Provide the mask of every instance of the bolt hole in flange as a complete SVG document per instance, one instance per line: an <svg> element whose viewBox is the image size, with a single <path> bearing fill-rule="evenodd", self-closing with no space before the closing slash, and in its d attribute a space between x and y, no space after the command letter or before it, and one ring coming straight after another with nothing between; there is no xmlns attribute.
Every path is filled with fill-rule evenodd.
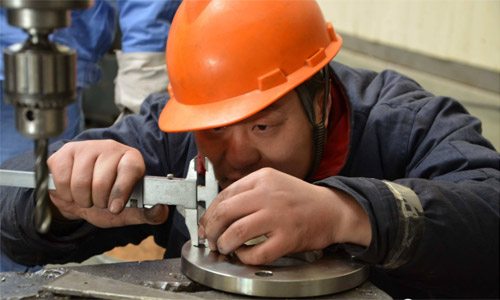
<svg viewBox="0 0 500 300"><path fill-rule="evenodd" d="M195 246L195 247L203 249L208 248L207 242L206 239L200 239L198 245Z"/></svg>
<svg viewBox="0 0 500 300"><path fill-rule="evenodd" d="M271 271L266 270L262 270L262 271L255 272L255 275L261 277L268 277L273 276L273 272Z"/></svg>

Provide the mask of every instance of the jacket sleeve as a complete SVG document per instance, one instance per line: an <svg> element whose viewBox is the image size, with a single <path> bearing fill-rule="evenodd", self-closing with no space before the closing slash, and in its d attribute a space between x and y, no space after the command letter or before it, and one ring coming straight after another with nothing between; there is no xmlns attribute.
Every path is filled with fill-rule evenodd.
<svg viewBox="0 0 500 300"><path fill-rule="evenodd" d="M177 0L161 0L147 1L117 0L120 19L120 26L122 34L122 51L115 51L118 65L118 71L115 81L115 102L122 111L128 109L134 113L138 112L141 104L145 97L152 93L164 91L169 82L166 66L165 50L172 19L181 1Z"/></svg>
<svg viewBox="0 0 500 300"><path fill-rule="evenodd" d="M182 1L178 0L162 0L146 1L118 0L117 3L119 15L120 26L122 33L122 49L124 53L139 52L159 52L164 53L172 20L178 7Z"/></svg>
<svg viewBox="0 0 500 300"><path fill-rule="evenodd" d="M354 105L354 123L350 158L340 176L328 178L317 183L343 190L353 196L363 207L369 216L372 228L372 241L367 249L351 245L343 245L351 254L364 261L373 265L374 281L384 289L391 290L397 285L405 287L397 297L408 297L408 288L424 291L432 297L474 298L481 297L498 298L499 260L499 243L500 155L487 140L481 137L481 122L472 116L455 100L443 97L436 97L422 90L416 83L393 72L385 72L373 78L364 88L364 94L353 92L346 83L346 88L351 97L356 95L363 103Z"/></svg>
<svg viewBox="0 0 500 300"><path fill-rule="evenodd" d="M98 228L84 221L64 222L54 221L49 232L44 235L37 233L33 224L34 197L32 189L8 187L1 187L0 200L1 209L0 213L1 223L1 250L17 263L31 266L52 263L64 263L74 261L82 261L94 255L99 254L116 246L139 242L152 233L158 231L158 227L165 227L163 231L169 233L171 223L169 219L165 224L156 226L142 225L106 229ZM159 130L157 124L158 116L165 103L166 95L152 95L143 105L141 115L131 115L109 128L85 131L74 139L77 140L102 139L112 139L136 148L140 150L146 163L147 174L154 175L163 175L171 173L180 178L185 172L186 161L197 152L192 147L191 140L187 134L166 135ZM6 162L2 165L2 169L32 170L34 163L33 154L29 152ZM58 150L65 142L58 142L50 146L50 154ZM176 210L171 208L172 213Z"/></svg>

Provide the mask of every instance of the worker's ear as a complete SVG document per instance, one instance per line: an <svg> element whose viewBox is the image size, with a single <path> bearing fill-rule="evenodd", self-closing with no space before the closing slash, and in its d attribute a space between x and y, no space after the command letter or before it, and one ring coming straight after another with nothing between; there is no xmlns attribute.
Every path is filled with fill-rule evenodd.
<svg viewBox="0 0 500 300"><path fill-rule="evenodd" d="M316 120L315 119L316 124L320 123L322 121L323 117L323 112L325 112L326 113L325 124L324 123L325 128L328 128L328 124L330 111L331 110L332 102L331 95L328 95L327 106L325 111L323 110L324 102L324 89L321 89L316 95L314 101L315 116Z"/></svg>

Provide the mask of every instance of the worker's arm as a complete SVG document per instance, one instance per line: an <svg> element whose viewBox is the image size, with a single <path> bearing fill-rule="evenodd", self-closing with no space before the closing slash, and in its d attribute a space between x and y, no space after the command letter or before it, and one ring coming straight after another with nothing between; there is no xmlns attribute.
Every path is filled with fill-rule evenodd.
<svg viewBox="0 0 500 300"><path fill-rule="evenodd" d="M400 109L410 112L399 117L408 122L400 127L391 122L383 124L389 128L394 126L394 132L378 132L382 123L374 124L369 121L364 128L374 128L360 142L359 156L350 162L350 167L343 175L326 179L318 183L342 190L353 196L368 214L372 228L372 243L367 247L344 246L352 255L372 265L380 276L373 280L382 289L391 290L396 286L390 283L397 280L400 294L392 294L402 298L410 288L424 291L431 297L474 298L485 297L498 298L498 278L500 173L499 168L500 156L479 133L479 121L466 113L454 100L433 97L422 100L420 108L409 106ZM387 106L382 109L384 114L390 115L398 108ZM375 143L381 143L373 148L367 146Z"/></svg>
<svg viewBox="0 0 500 300"><path fill-rule="evenodd" d="M0 212L1 224L1 249L13 260L24 265L43 265L49 263L63 263L71 261L82 261L93 255L99 254L116 246L139 242L159 227L168 234L171 225L168 221L159 226L139 225L120 227L101 228L83 220L66 221L60 218L55 218L49 232L44 235L38 234L33 225L34 195L33 189L29 189L10 187L1 187L0 200L2 207ZM177 177L185 177L190 159L196 155L196 149L188 134L167 135L158 130L157 119L166 101L165 95L154 95L145 101L141 115L134 115L126 118L120 122L109 128L86 131L77 137L76 141L85 141L90 139L105 140L113 140L119 143L138 150L144 161L147 175L165 176L165 174L172 173ZM27 153L3 163L2 168L27 171L32 170L34 162L32 153ZM64 142L50 145L49 150L51 154L61 148ZM175 209L170 209L170 216L174 213ZM89 147L86 152L90 152L94 149ZM108 216L114 215L108 212Z"/></svg>
<svg viewBox="0 0 500 300"><path fill-rule="evenodd" d="M136 149L117 142L113 140L87 140L67 143L49 158L48 165L53 178L56 189L50 191L50 198L57 211L55 217L64 220L84 220L98 227L103 228L142 224L162 224L168 216L168 206L158 205L149 210L138 208L124 208L137 181L145 175L145 165L141 153Z"/></svg>
<svg viewBox="0 0 500 300"><path fill-rule="evenodd" d="M480 122L469 114L453 99L436 97L425 91L413 81L393 72L385 72L379 75L359 70L354 71L340 67L340 74L349 99L357 99L352 108L353 126L350 157L340 175L314 183L351 196L362 208L370 222L371 239L368 245L362 241L344 240L331 238L332 224L343 233L336 232L337 237L353 234L355 238L361 228L367 228L363 218L350 224L350 229L341 225L341 216L349 213L349 206L338 206L338 211L331 213L330 206L342 199L333 196L327 206L306 183L288 180L286 184L277 184L268 180L256 181L252 189L266 189L269 195L257 194L263 198L248 197L244 204L237 200L253 194L244 188L222 196L202 220L203 229L213 247L222 248L222 252L235 249L237 253L243 249L248 263L259 263L298 250L312 250L324 245L317 243L318 238L327 243L340 243L353 256L372 265L379 276L372 278L381 288L391 290L401 286L399 297L405 297L405 291L418 290L434 297L498 297L498 279L500 173L499 168L500 156L480 133ZM252 249L239 248L245 238L268 234L268 240ZM294 210L299 207L293 199L304 201L301 214ZM288 227L294 230L273 232L272 228ZM236 239L240 245L228 244L231 239ZM245 211L245 215L233 214L236 210ZM273 180L277 180L283 175L275 174ZM266 248L265 243L274 243Z"/></svg>
<svg viewBox="0 0 500 300"><path fill-rule="evenodd" d="M221 192L216 198L200 221L200 236L208 239L210 248L223 254L236 253L241 261L248 264L265 264L287 254L315 250L320 250L337 243L353 243L366 246L370 245L371 235L370 222L364 210L352 197L341 191L311 184L292 176L270 168L263 168L235 182ZM250 248L243 245L246 241L264 235L269 239L256 246Z"/></svg>

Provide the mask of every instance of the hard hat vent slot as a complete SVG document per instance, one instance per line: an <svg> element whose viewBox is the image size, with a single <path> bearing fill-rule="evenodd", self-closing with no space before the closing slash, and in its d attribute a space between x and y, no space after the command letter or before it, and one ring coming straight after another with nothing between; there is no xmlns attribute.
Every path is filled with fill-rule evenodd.
<svg viewBox="0 0 500 300"><path fill-rule="evenodd" d="M325 49L324 48L320 48L316 53L306 60L307 65L311 67L313 67L317 65L323 61L326 57Z"/></svg>
<svg viewBox="0 0 500 300"><path fill-rule="evenodd" d="M328 22L327 25L327 30L329 34L331 39L333 39L331 40L335 42L337 41L337 37L335 31L331 22Z"/></svg>
<svg viewBox="0 0 500 300"><path fill-rule="evenodd" d="M267 90L276 86L284 83L287 82L287 78L280 68L277 68L272 71L258 78L258 89L262 91Z"/></svg>
<svg viewBox="0 0 500 300"><path fill-rule="evenodd" d="M176 98L174 96L174 95L172 86L169 82L168 87L167 89L170 97L170 99Z"/></svg>

